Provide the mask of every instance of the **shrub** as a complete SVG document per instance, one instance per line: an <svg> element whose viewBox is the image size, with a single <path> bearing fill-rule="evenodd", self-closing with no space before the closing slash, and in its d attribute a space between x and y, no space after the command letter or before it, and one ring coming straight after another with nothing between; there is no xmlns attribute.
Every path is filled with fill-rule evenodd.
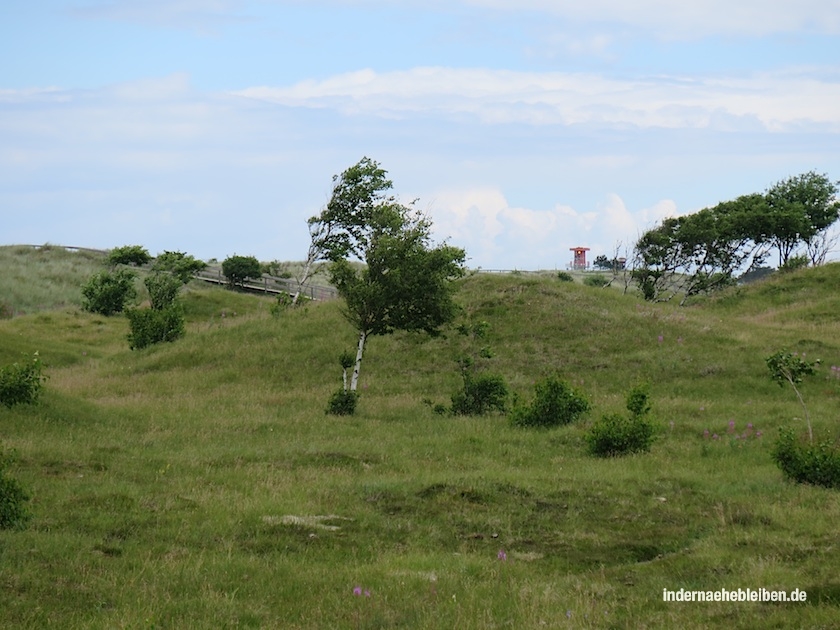
<svg viewBox="0 0 840 630"><path fill-rule="evenodd" d="M129 309L126 314L129 320L130 331L128 337L130 349L141 349L153 344L164 342L172 342L185 335L185 322L183 312L176 303L166 308L160 310L150 309Z"/></svg>
<svg viewBox="0 0 840 630"><path fill-rule="evenodd" d="M630 416L623 416L619 414L612 414L604 415L601 420L593 424L586 437L590 453L597 456L606 457L619 456L639 452L648 452L655 438L655 425L646 417L650 410L649 395L646 386L636 386L629 392L626 401L626 407Z"/></svg>
<svg viewBox="0 0 840 630"><path fill-rule="evenodd" d="M354 415L359 397L358 392L342 389L335 392L330 398L326 413L333 415Z"/></svg>
<svg viewBox="0 0 840 630"><path fill-rule="evenodd" d="M127 303L136 297L136 290L134 286L135 273L127 269L119 269L115 271L103 271L93 275L82 288L83 302L83 308L87 311L107 316L123 311Z"/></svg>
<svg viewBox="0 0 840 630"><path fill-rule="evenodd" d="M127 246L111 249L108 256L108 263L113 266L120 264L132 264L140 266L146 264L151 261L151 257L148 251L141 246L137 245Z"/></svg>
<svg viewBox="0 0 840 630"><path fill-rule="evenodd" d="M269 307L270 314L275 317L278 317L292 306L292 299L290 295L284 292L277 295L275 302Z"/></svg>
<svg viewBox="0 0 840 630"><path fill-rule="evenodd" d="M31 516L25 504L30 498L29 494L25 491L16 479L7 476L6 468L11 461L11 456L0 451L0 529L23 529Z"/></svg>
<svg viewBox="0 0 840 630"><path fill-rule="evenodd" d="M42 375L42 368L37 351L32 360L22 364L16 363L0 369L0 403L9 408L17 404L35 404L41 392L42 384L46 377Z"/></svg>
<svg viewBox="0 0 840 630"><path fill-rule="evenodd" d="M562 282L574 282L574 280L573 276L569 273L565 271L559 271L557 275L558 280Z"/></svg>
<svg viewBox="0 0 840 630"><path fill-rule="evenodd" d="M775 445L772 455L774 461L788 479L801 483L805 483L830 488L840 488L840 450L828 438L817 443L810 442L804 443L795 436L794 431L788 428L783 428Z"/></svg>
<svg viewBox="0 0 840 630"><path fill-rule="evenodd" d="M144 283L150 295L151 308L155 310L163 310L173 305L182 286L181 280L170 273L164 272L155 272L146 277Z"/></svg>
<svg viewBox="0 0 840 630"><path fill-rule="evenodd" d="M182 252L174 251L175 252L166 251L157 257L152 268L155 271L164 271L169 272L179 279L182 284L187 284L195 273L201 271L207 267L207 263L196 259L192 256Z"/></svg>
<svg viewBox="0 0 840 630"><path fill-rule="evenodd" d="M584 278L583 283L587 286L599 288L607 286L611 282L602 274L591 274L593 275L588 275Z"/></svg>
<svg viewBox="0 0 840 630"><path fill-rule="evenodd" d="M252 256L241 256L233 255L222 262L222 272L228 280L231 286L242 286L247 279L252 278L259 278L262 274L262 267L258 260Z"/></svg>
<svg viewBox="0 0 840 630"><path fill-rule="evenodd" d="M491 374L473 374L463 371L463 389L452 396L451 412L456 415L485 415L495 410L501 413L505 413L509 390L503 377Z"/></svg>
<svg viewBox="0 0 840 630"><path fill-rule="evenodd" d="M529 407L517 407L514 411L511 419L513 424L519 426L527 426L550 427L568 424L577 420L590 409L590 404L586 398L556 376L551 376L535 384L535 398Z"/></svg>
<svg viewBox="0 0 840 630"><path fill-rule="evenodd" d="M809 267L810 260L807 255L796 255L788 258L786 262L779 267L778 272L785 273Z"/></svg>

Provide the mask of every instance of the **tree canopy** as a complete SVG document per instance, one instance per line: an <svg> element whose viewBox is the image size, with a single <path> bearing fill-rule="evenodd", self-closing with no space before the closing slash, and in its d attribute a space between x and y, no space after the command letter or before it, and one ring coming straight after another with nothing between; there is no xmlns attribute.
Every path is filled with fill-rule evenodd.
<svg viewBox="0 0 840 630"><path fill-rule="evenodd" d="M680 293L684 301L691 296L709 292L731 284L739 270L752 269L762 264L770 250L775 249L779 252L779 265L784 267L799 248L805 247L813 264L818 264L824 260L830 241L826 234L840 215L840 204L835 200L839 183L832 183L827 176L809 172L777 183L764 194L749 194L685 216L665 218L659 225L643 234L636 243L633 277L647 300L668 300Z"/></svg>
<svg viewBox="0 0 840 630"><path fill-rule="evenodd" d="M322 259L330 261L330 277L345 302L344 315L359 334L355 365L350 386L351 392L356 390L364 347L368 336L388 334L396 330L421 331L434 335L457 314L451 281L463 274L465 250L445 244L435 245L431 242L431 222L408 206L401 204L390 193L392 183L378 163L368 158L363 159L333 179L333 195L320 215L309 220L310 232L318 233L317 244Z"/></svg>

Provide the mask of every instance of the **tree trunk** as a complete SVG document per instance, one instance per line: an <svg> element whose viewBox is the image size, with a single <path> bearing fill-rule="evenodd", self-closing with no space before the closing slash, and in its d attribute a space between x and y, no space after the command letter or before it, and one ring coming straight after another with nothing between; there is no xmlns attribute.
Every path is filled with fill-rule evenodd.
<svg viewBox="0 0 840 630"><path fill-rule="evenodd" d="M310 257L306 261L302 276L298 280L297 284L298 284L296 292L293 297L292 302L292 306L296 306L302 292L303 286L308 280L310 278L313 262Z"/></svg>
<svg viewBox="0 0 840 630"><path fill-rule="evenodd" d="M366 331L360 331L360 335L357 350L355 364L351 380L350 391L356 391L357 387L363 353L367 335Z"/></svg>

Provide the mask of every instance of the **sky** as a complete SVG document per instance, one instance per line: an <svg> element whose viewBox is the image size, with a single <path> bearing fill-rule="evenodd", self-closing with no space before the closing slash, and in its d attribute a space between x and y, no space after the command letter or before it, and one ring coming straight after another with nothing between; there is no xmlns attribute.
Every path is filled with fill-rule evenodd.
<svg viewBox="0 0 840 630"><path fill-rule="evenodd" d="M368 156L387 170L399 198L431 218L435 240L465 248L471 269L566 269L575 246L590 247L590 256L626 254L641 234L665 217L690 213L742 195L763 191L782 179L812 170L840 180L840 0L519 0L3 0L0 4L0 244L53 244L100 248L139 244L154 254L177 250L205 259L251 254L261 260L303 260L309 244L306 219L322 210L330 195L333 176Z"/></svg>

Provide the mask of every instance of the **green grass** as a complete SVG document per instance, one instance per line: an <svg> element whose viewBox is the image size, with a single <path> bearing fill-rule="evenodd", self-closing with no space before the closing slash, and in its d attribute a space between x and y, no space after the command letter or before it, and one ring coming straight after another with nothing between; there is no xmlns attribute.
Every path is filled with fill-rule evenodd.
<svg viewBox="0 0 840 630"><path fill-rule="evenodd" d="M840 493L785 482L769 456L778 426L804 427L795 395L771 382L763 358L785 346L840 366L840 330L835 307L840 264L784 276L685 308L644 303L633 297L540 276L477 274L460 283L465 317L490 322L487 342L496 353L490 369L503 375L524 401L532 396L534 382L555 371L589 396L595 409L584 423L547 431L512 428L505 417L441 417L421 401L447 402L461 382L453 357L463 340L456 334L430 340L409 333L371 339L365 355L357 415L339 418L323 414L329 397L342 382L338 354L354 347L355 335L341 315L341 303L312 304L273 319L269 299L190 285L185 296L188 335L176 343L129 352L125 318L100 318L70 306L0 321L0 364L38 350L49 374L40 406L0 409L2 444L18 453L10 471L32 494L33 521L25 532L0 532L0 628L490 628L833 627L840 612L840 550L835 543ZM606 460L586 455L585 428L603 413L623 412L626 391L647 381L660 433L649 454ZM663 603L662 590L745 588L806 589L805 604ZM840 386L822 371L802 388L817 431L836 431ZM752 438L736 440L727 430L731 419L740 433L752 422ZM357 584L371 595L354 596ZM705 428L722 439L703 438Z"/></svg>

